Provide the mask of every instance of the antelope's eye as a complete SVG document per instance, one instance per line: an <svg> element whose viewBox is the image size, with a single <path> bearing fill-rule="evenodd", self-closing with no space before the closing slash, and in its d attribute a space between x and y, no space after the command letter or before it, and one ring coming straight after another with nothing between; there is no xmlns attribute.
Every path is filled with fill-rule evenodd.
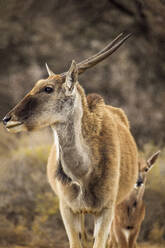
<svg viewBox="0 0 165 248"><path fill-rule="evenodd" d="M49 94L53 92L53 88L49 86L46 86L44 89L45 92Z"/></svg>
<svg viewBox="0 0 165 248"><path fill-rule="evenodd" d="M147 172L148 172L148 168L145 168L144 171Z"/></svg>

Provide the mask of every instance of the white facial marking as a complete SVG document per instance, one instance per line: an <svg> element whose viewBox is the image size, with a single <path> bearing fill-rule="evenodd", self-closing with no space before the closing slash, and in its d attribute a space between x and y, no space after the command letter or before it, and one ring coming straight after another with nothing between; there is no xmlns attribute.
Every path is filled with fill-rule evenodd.
<svg viewBox="0 0 165 248"><path fill-rule="evenodd" d="M134 184L134 189L137 189L137 184L138 183Z"/></svg>
<svg viewBox="0 0 165 248"><path fill-rule="evenodd" d="M130 233L130 231L125 229L122 229L124 235L128 243L128 241Z"/></svg>

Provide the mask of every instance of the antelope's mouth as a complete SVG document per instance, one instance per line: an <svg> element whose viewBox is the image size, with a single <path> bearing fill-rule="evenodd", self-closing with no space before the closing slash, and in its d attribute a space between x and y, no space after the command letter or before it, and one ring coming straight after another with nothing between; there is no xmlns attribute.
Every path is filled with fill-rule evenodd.
<svg viewBox="0 0 165 248"><path fill-rule="evenodd" d="M10 121L6 124L6 128L10 129L11 128L22 125L24 123L17 121Z"/></svg>
<svg viewBox="0 0 165 248"><path fill-rule="evenodd" d="M17 121L8 121L8 122L5 127L6 127L6 129L10 132L19 132L25 130L25 124L24 126L23 122Z"/></svg>

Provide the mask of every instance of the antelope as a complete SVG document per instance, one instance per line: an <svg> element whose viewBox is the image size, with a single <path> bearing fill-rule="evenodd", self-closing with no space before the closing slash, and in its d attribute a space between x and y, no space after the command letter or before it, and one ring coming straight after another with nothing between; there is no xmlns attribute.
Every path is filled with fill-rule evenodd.
<svg viewBox="0 0 165 248"><path fill-rule="evenodd" d="M48 181L59 199L59 207L69 241L70 248L82 248L82 244L80 234L82 231L81 218L81 214L89 213L94 216L94 241L93 248L105 248L116 205L123 201L130 192L137 180L138 176L137 148L134 139L131 135L127 118L124 112L120 109L107 106L100 95L94 94L86 95L83 88L78 81L78 75L102 61L116 50L125 41L130 37L130 34L122 34L118 36L107 46L97 54L77 64L73 59L69 71L55 75L46 64L49 77L46 79L39 80L31 91L4 117L3 122L9 132L31 131L51 125L54 136L54 142L49 155L47 167Z"/></svg>
<svg viewBox="0 0 165 248"><path fill-rule="evenodd" d="M125 200L117 206L115 211L115 215L110 232L111 233L109 241L108 248L135 248L137 247L136 242L141 226L145 216L145 205L143 201L143 197L148 173L157 159L159 155L160 151L158 151L150 157L147 161L147 163L143 158L139 159L139 177L135 186L135 187Z"/></svg>

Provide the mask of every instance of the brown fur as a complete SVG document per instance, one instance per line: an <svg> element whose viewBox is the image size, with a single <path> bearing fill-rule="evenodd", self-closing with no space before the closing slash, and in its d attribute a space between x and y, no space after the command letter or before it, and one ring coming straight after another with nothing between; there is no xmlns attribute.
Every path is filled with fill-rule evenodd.
<svg viewBox="0 0 165 248"><path fill-rule="evenodd" d="M102 97L98 95L89 95L87 99L83 89L78 82L74 82L74 74L77 70L73 62L65 80L57 76L52 76L46 80L39 81L28 95L7 115L12 117L7 126L9 131L33 130L50 125L57 131L61 148L60 151L57 145L53 145L48 161L48 179L53 189L59 197L61 214L67 231L71 248L82 248L79 236L80 228L80 218L79 213L93 213L95 220L95 237L94 248L105 248L108 233L114 214L115 206L124 200L133 188L138 176L137 151L136 145L129 129L128 121L123 111L106 105ZM68 177L72 179L67 183L63 183L58 173L59 160L61 161L62 167ZM45 93L45 86L49 86L53 88L53 93L49 94ZM12 126L15 121L20 122L19 126ZM35 101L35 109L33 106L32 101ZM59 159L57 154L59 152Z"/></svg>
<svg viewBox="0 0 165 248"><path fill-rule="evenodd" d="M138 237L140 231L141 225L144 219L145 215L145 206L143 201L143 197L145 189L145 185L147 177L148 172L149 170L156 160L159 154L159 152L157 152L146 162L143 158L139 158L139 177L137 183L137 185L123 202L118 205L117 206L115 212L115 217L113 221L112 226L110 233L110 237L108 243L108 248L136 248L137 246L136 241Z"/></svg>
<svg viewBox="0 0 165 248"><path fill-rule="evenodd" d="M122 123L128 128L130 128L129 122L123 110L119 108L113 107L108 105L107 107L114 115L118 122Z"/></svg>
<svg viewBox="0 0 165 248"><path fill-rule="evenodd" d="M112 224L111 232L110 237L110 243L107 248L136 248L136 240L138 236L142 222L144 218L145 214L145 209L144 202L140 199L143 195L143 193L138 191L137 189L134 189L127 199L126 199L116 207L115 214L115 218ZM128 233L127 235L126 232Z"/></svg>

